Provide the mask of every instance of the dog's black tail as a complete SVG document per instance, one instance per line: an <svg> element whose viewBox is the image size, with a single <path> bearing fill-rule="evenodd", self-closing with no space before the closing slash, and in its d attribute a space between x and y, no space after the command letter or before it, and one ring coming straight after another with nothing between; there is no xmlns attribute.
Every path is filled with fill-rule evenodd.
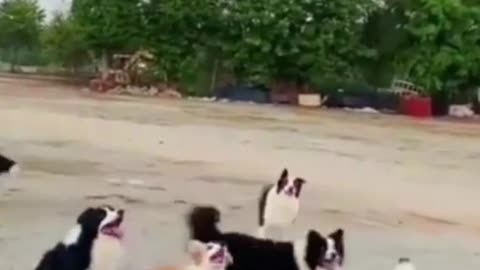
<svg viewBox="0 0 480 270"><path fill-rule="evenodd" d="M259 209L258 216L258 224L261 228L264 225L265 221L265 210L267 202L267 197L270 190L273 186L274 185L268 185L263 187L258 203L258 211Z"/></svg>
<svg viewBox="0 0 480 270"><path fill-rule="evenodd" d="M220 220L220 214L219 210L214 207L210 206L196 206L188 213L187 220L187 224L190 234L190 239L197 240L202 242L217 241L222 240L222 234L217 227L217 224Z"/></svg>

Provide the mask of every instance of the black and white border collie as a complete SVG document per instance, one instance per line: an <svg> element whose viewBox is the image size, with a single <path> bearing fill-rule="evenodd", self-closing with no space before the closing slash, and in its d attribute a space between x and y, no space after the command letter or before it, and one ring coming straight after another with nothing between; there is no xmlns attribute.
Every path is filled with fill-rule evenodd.
<svg viewBox="0 0 480 270"><path fill-rule="evenodd" d="M303 179L297 177L293 178L289 178L289 174L287 169L284 169L280 177L275 184L266 186L262 191L259 201L258 237L265 238L268 229L272 228L281 229L282 241L284 236L284 230L295 221L298 215L300 204L300 196L303 185L307 182Z"/></svg>
<svg viewBox="0 0 480 270"><path fill-rule="evenodd" d="M88 208L77 218L77 223L68 233L63 241L59 243L52 249L46 252L35 269L40 270L116 270L121 266L123 252L123 247L122 243L123 233L121 227L124 217L124 210L114 208L110 206L104 206L96 208Z"/></svg>
<svg viewBox="0 0 480 270"><path fill-rule="evenodd" d="M340 229L325 237L313 229L306 233L305 238L297 241L289 242L283 242L256 238L245 234L231 232L227 233L222 232L218 229L217 224L220 220L220 213L216 208L208 206L198 206L193 208L187 217L187 221L190 233L190 238L203 242L216 241L221 241L225 242L233 258L233 264L227 269L232 270L264 270L268 269L281 270L316 270L320 269L335 270L342 268L345 254L344 251L344 232Z"/></svg>

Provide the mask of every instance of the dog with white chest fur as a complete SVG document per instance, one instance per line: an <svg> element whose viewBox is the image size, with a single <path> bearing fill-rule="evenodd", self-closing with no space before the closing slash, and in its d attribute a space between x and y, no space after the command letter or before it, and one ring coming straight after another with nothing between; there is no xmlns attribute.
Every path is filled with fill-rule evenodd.
<svg viewBox="0 0 480 270"><path fill-rule="evenodd" d="M294 223L295 219L297 218L300 206L300 197L303 185L307 182L304 179L296 177L290 179L288 170L284 169L280 177L275 184L266 186L262 191L260 196L259 203L258 237L265 238L269 229L273 228L280 229L282 234L281 238L284 238L284 232L285 228Z"/></svg>
<svg viewBox="0 0 480 270"><path fill-rule="evenodd" d="M58 243L55 247L45 253L35 269L42 270L118 270L122 263L123 252L124 252L122 240L124 235L122 228L122 224L124 219L124 210L120 209L116 209L110 206L104 206L96 208L87 208L77 219L77 223L68 233L62 242Z"/></svg>

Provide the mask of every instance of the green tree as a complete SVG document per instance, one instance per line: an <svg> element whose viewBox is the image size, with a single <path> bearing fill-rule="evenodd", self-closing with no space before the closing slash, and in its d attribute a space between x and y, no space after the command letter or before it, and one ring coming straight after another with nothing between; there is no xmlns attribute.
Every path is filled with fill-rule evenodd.
<svg viewBox="0 0 480 270"><path fill-rule="evenodd" d="M136 0L74 0L72 3L71 13L76 22L82 27L88 47L97 56L108 62L113 54L119 52L130 52L136 50L141 47L144 42L144 23L141 12L141 3L144 1Z"/></svg>
<svg viewBox="0 0 480 270"><path fill-rule="evenodd" d="M11 71L15 71L19 51L23 49L31 49L39 45L40 35L42 28L41 24L44 18L44 12L39 6L36 0L5 0L0 3L0 46L8 51L9 51L10 57Z"/></svg>
<svg viewBox="0 0 480 270"><path fill-rule="evenodd" d="M371 11L379 7L373 0L359 0L354 4L349 0L326 1L292 0L266 0L262 1L252 0L233 1L225 0L151 0L144 5L151 47L156 49L158 57L163 62L162 66L167 74L179 74L184 64L195 60L197 55L204 55L218 59L240 79L268 84L277 79L281 80L305 82L312 76L322 76L343 77L356 75L355 61L372 55L372 51L361 44L361 32L366 18Z"/></svg>
<svg viewBox="0 0 480 270"><path fill-rule="evenodd" d="M44 47L50 59L56 63L61 65L74 71L83 65L87 63L89 59L87 42L86 42L84 29L73 17L57 13L53 18L51 22L46 27L43 40Z"/></svg>
<svg viewBox="0 0 480 270"><path fill-rule="evenodd" d="M375 56L375 50L370 49L362 43L362 31L368 16L374 11L382 7L382 3L374 0L359 0L354 3L350 0L327 1L295 0L245 0L239 1L221 0L73 0L72 15L74 19L83 30L87 46L98 55L108 55L121 51L130 51L142 48L151 49L156 55L158 67L156 75L166 81L178 82L201 73L202 69L220 66L232 71L236 78L244 81L268 84L274 81L288 81L300 84L308 83L319 77L348 78L357 78L361 76L359 63Z"/></svg>
<svg viewBox="0 0 480 270"><path fill-rule="evenodd" d="M408 19L407 23L403 25L408 34L409 42L409 47L398 53L396 59L397 70L405 77L424 87L429 91L437 91L444 90L448 87L457 88L468 83L471 78L479 75L478 63L480 59L480 5L476 3L470 3L460 0L413 0L403 2L403 9Z"/></svg>
<svg viewBox="0 0 480 270"><path fill-rule="evenodd" d="M360 34L368 14L379 6L374 1L368 0L357 1L353 4L348 0L329 1L291 0L274 0L264 1L246 0L244 1L223 1L221 12L224 23L223 42L223 50L232 63L235 70L239 73L251 79L268 83L274 80L288 80L302 82L308 81L313 76L338 77L355 76L355 61L359 58L371 56L372 52L361 44Z"/></svg>
<svg viewBox="0 0 480 270"><path fill-rule="evenodd" d="M377 53L376 57L367 60L362 66L364 75L368 82L379 87L388 87L395 75L395 69L394 62L399 52L409 48L409 38L408 33L404 27L399 27L407 23L407 18L403 9L390 0L388 5L370 14L369 18L364 30L363 36L364 42L369 48L374 49Z"/></svg>
<svg viewBox="0 0 480 270"><path fill-rule="evenodd" d="M146 22L146 40L149 47L155 54L158 61L157 77L168 82L178 82L185 79L189 80L192 77L196 77L195 74L201 73L201 63L214 48L219 49L220 45L223 41L220 38L219 34L225 31L224 23L219 20L220 10L215 0L151 0L143 2L142 9L143 18ZM220 50L216 50L215 53L220 53Z"/></svg>

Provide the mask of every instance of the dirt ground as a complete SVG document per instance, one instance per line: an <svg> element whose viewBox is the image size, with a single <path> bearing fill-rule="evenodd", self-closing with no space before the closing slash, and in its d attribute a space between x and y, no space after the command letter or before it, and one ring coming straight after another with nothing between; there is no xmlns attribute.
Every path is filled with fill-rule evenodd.
<svg viewBox="0 0 480 270"><path fill-rule="evenodd" d="M85 206L109 203L127 208L127 236L126 242L129 252L127 269L146 270L156 266L182 262L185 241L184 212L194 204L215 204L223 210L223 228L248 232L255 232L256 202L261 185L275 181L283 168L288 167L291 173L307 179L300 216L291 233L292 238L300 237L306 228L316 228L326 233L338 227L345 228L347 235L347 270L391 270L399 256L410 256L421 270L480 269L480 223L479 194L480 126L428 120L413 120L397 116L361 115L337 111L292 109L283 107L144 99L128 97L97 96L62 86L24 80L0 79L0 151L20 161L25 171L0 198L0 270L31 270L44 251L60 239L73 224L77 215Z"/></svg>

